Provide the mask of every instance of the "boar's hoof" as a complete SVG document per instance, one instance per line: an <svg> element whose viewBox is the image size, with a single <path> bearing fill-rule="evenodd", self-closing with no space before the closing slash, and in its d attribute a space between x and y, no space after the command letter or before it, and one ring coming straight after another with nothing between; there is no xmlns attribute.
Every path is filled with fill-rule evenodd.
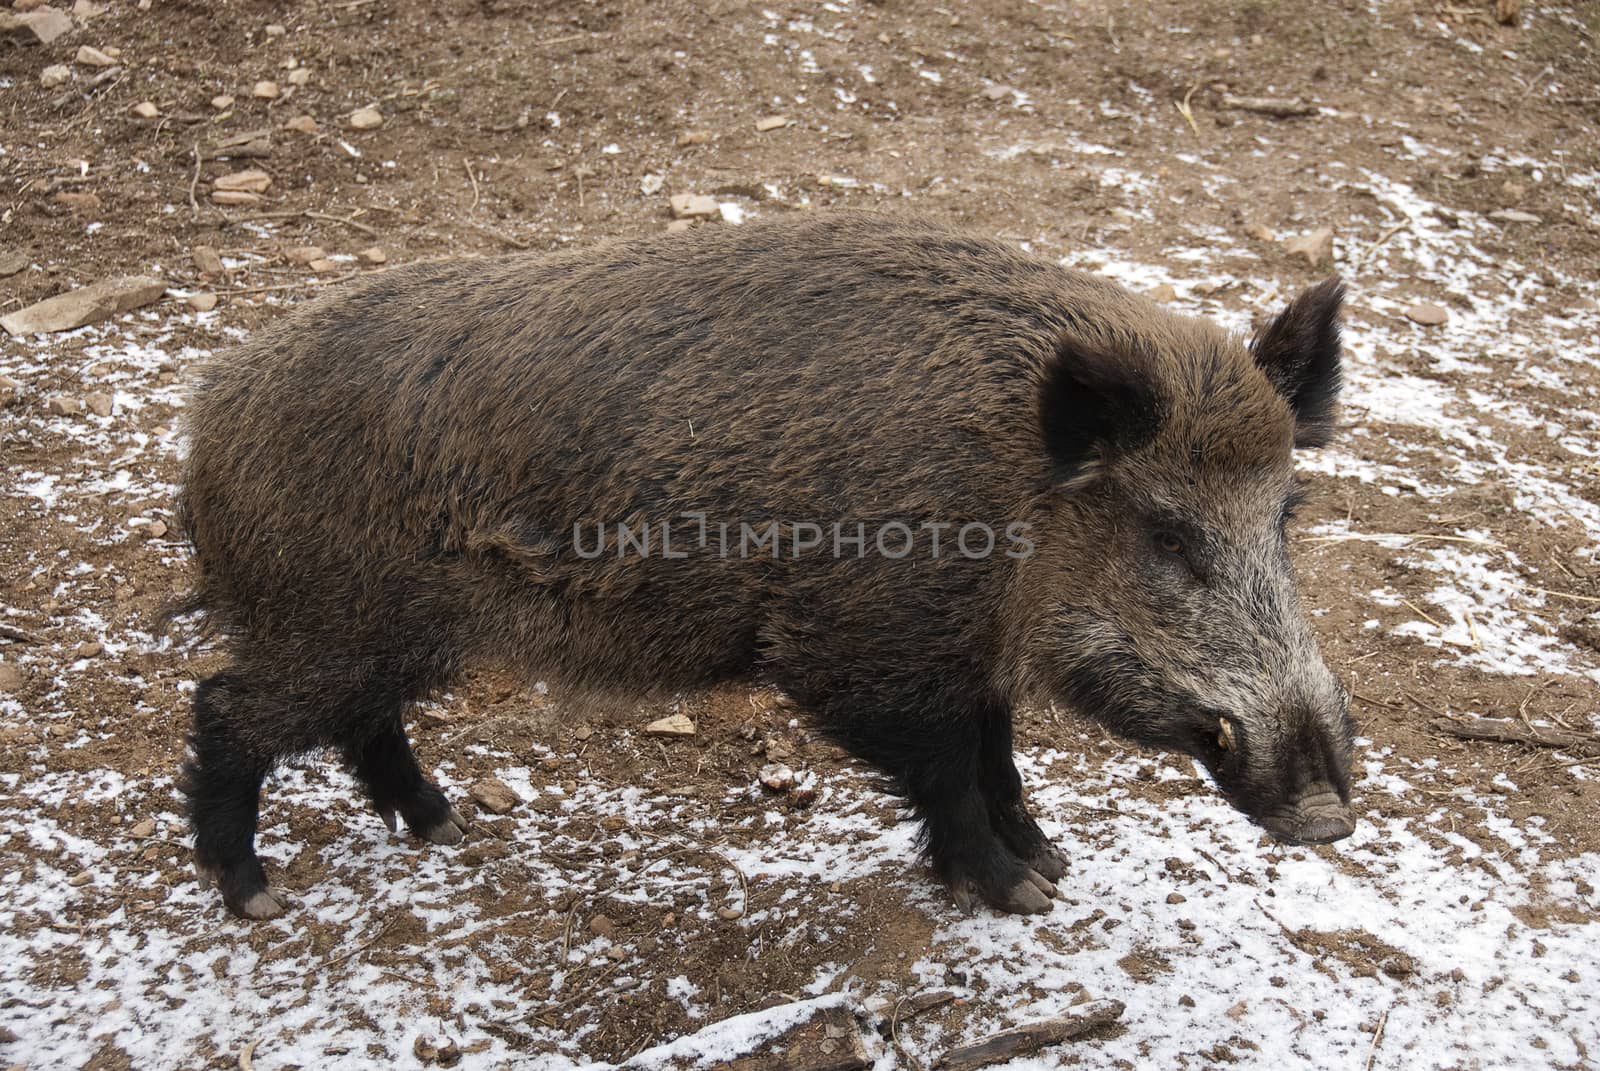
<svg viewBox="0 0 1600 1071"><path fill-rule="evenodd" d="M1066 876L1068 869L1067 860L1063 853L1053 845L1046 842L1038 848L1034 854L1025 860L1035 873L1051 882L1055 882Z"/></svg>
<svg viewBox="0 0 1600 1071"><path fill-rule="evenodd" d="M988 889L969 879L962 878L954 881L951 886L952 895L958 907L966 914L974 914L979 897L1001 911L1018 914L1041 914L1049 912L1053 905L1052 901L1059 896L1054 884L1035 871L1025 870L1024 876L1007 889Z"/></svg>
<svg viewBox="0 0 1600 1071"><path fill-rule="evenodd" d="M445 818L427 829L419 832L422 839L438 845L454 845L463 842L467 828L467 821L457 810L452 807Z"/></svg>
<svg viewBox="0 0 1600 1071"><path fill-rule="evenodd" d="M287 895L279 888L263 888L241 899L224 895L227 908L238 917L254 920L266 920L283 914L287 909L289 902Z"/></svg>

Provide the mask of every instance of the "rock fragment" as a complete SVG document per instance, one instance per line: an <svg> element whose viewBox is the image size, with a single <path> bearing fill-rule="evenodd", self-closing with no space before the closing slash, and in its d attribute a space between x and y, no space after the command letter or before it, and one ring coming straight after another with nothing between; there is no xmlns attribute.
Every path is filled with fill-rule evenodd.
<svg viewBox="0 0 1600 1071"><path fill-rule="evenodd" d="M686 715L679 713L649 723L645 728L644 733L651 735L678 736L693 736L696 731L695 723Z"/></svg>
<svg viewBox="0 0 1600 1071"><path fill-rule="evenodd" d="M785 127L791 124L792 120L786 116L770 116L757 120L756 127L757 132L767 132Z"/></svg>
<svg viewBox="0 0 1600 1071"><path fill-rule="evenodd" d="M710 132L703 130L686 130L678 135L676 142L677 147L690 147L708 144L712 139Z"/></svg>
<svg viewBox="0 0 1600 1071"><path fill-rule="evenodd" d="M218 252L212 247L205 245L196 245L191 250L191 259L197 269L204 277L221 279L226 276L226 268Z"/></svg>
<svg viewBox="0 0 1600 1071"><path fill-rule="evenodd" d="M792 768L782 764L769 764L761 768L758 776L764 787L775 792L785 792L794 787L796 779Z"/></svg>
<svg viewBox="0 0 1600 1071"><path fill-rule="evenodd" d="M357 257L361 262L370 266L384 265L388 259L386 251L380 246L372 246L356 252Z"/></svg>
<svg viewBox="0 0 1600 1071"><path fill-rule="evenodd" d="M84 403L90 412L97 416L108 417L113 413L114 403L112 396L104 392L93 392L85 396Z"/></svg>
<svg viewBox="0 0 1600 1071"><path fill-rule="evenodd" d="M1174 301L1178 297L1175 289L1171 284L1161 283L1146 292L1146 296L1156 301L1165 303Z"/></svg>
<svg viewBox="0 0 1600 1071"><path fill-rule="evenodd" d="M260 194L271 187L273 180L269 174L258 169L248 169L221 176L212 182L214 191L236 192L243 191Z"/></svg>
<svg viewBox="0 0 1600 1071"><path fill-rule="evenodd" d="M105 51L88 45L82 45L77 51L74 58L76 63L83 66L106 68L116 66L116 59Z"/></svg>
<svg viewBox="0 0 1600 1071"><path fill-rule="evenodd" d="M1284 249L1289 256L1302 258L1310 267L1315 268L1331 258L1332 242L1334 232L1331 226L1323 226L1309 233L1288 238L1284 242Z"/></svg>
<svg viewBox="0 0 1600 1071"><path fill-rule="evenodd" d="M0 692L11 694L15 694L21 691L25 680L23 672L16 664L8 662L0 662Z"/></svg>
<svg viewBox="0 0 1600 1071"><path fill-rule="evenodd" d="M216 111L226 111L234 106L235 100L234 96L226 94L222 94L211 98L210 104Z"/></svg>
<svg viewBox="0 0 1600 1071"><path fill-rule="evenodd" d="M327 253L320 247L309 245L286 248L283 252L283 256L289 263L301 266L305 266L319 260L325 259Z"/></svg>
<svg viewBox="0 0 1600 1071"><path fill-rule="evenodd" d="M492 814L501 815L508 814L523 802L520 796L505 783L494 777L486 777L474 783L469 790L469 796L481 807Z"/></svg>
<svg viewBox="0 0 1600 1071"><path fill-rule="evenodd" d="M374 107L364 107L351 113L348 120L351 127L357 130L367 130L379 127L384 123L384 116Z"/></svg>
<svg viewBox="0 0 1600 1071"><path fill-rule="evenodd" d="M280 89L276 82L269 80L263 80L255 83L252 89L252 96L261 99L273 100L280 96Z"/></svg>
<svg viewBox="0 0 1600 1071"><path fill-rule="evenodd" d="M65 396L55 396L46 402L46 412L52 415L69 416L80 414L83 410L83 405L78 399Z"/></svg>
<svg viewBox="0 0 1600 1071"><path fill-rule="evenodd" d="M19 41L24 44L48 45L65 34L73 31L74 25L70 16L55 8L44 7L19 13L14 11L0 11L0 38L7 38Z"/></svg>
<svg viewBox="0 0 1600 1071"><path fill-rule="evenodd" d="M133 106L132 111L135 116L145 119L154 119L159 117L161 113L157 105L150 101L143 101Z"/></svg>
<svg viewBox="0 0 1600 1071"><path fill-rule="evenodd" d="M13 249L8 251L0 252L0 279L17 273L29 266L30 256L26 249Z"/></svg>
<svg viewBox="0 0 1600 1071"><path fill-rule="evenodd" d="M285 128L311 135L319 133L319 127L315 119L309 115L301 115L290 119L284 124Z"/></svg>
<svg viewBox="0 0 1600 1071"><path fill-rule="evenodd" d="M673 216L677 219L707 219L719 217L721 213L719 203L712 197L703 195L682 194L671 197L669 202Z"/></svg>
<svg viewBox="0 0 1600 1071"><path fill-rule="evenodd" d="M40 73L40 85L45 88L54 88L68 82L71 78L71 70L68 66L58 64L45 67Z"/></svg>
<svg viewBox="0 0 1600 1071"><path fill-rule="evenodd" d="M1403 309L1403 315L1414 322L1426 326L1440 326L1448 321L1448 311L1440 305L1423 302L1417 302Z"/></svg>
<svg viewBox="0 0 1600 1071"><path fill-rule="evenodd" d="M158 300L165 292L165 283L152 277L134 276L108 279L37 303L0 318L0 326L13 336L68 330L98 322Z"/></svg>
<svg viewBox="0 0 1600 1071"><path fill-rule="evenodd" d="M196 311L203 312L211 311L217 307L219 299L215 292L203 291L188 296L185 301L188 306Z"/></svg>

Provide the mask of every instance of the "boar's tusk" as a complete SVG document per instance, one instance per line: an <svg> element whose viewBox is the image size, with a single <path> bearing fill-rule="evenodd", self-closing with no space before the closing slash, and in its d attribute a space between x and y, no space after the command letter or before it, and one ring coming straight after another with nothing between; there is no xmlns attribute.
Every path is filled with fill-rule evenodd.
<svg viewBox="0 0 1600 1071"><path fill-rule="evenodd" d="M1219 732L1217 740L1219 746L1226 751L1235 751L1237 746L1233 728L1228 718L1219 718Z"/></svg>

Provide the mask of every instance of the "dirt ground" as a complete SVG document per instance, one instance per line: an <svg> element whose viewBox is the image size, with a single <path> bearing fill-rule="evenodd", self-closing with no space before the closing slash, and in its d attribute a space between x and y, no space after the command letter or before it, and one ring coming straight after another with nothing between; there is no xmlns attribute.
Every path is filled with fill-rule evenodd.
<svg viewBox="0 0 1600 1071"><path fill-rule="evenodd" d="M1467 742L1440 731L1437 718L1477 714L1600 732L1600 9L1589 3L1526 4L1510 26L1485 2L835 2L807 4L366 0L294 3L110 1L49 46L0 45L0 315L109 275L153 274L169 283L165 300L79 332L0 340L0 979L0 1063L29 1067L235 1067L248 1047L256 1067L426 1065L449 1039L467 1067L622 1061L726 1017L825 992L854 992L878 1066L926 1064L951 1044L1094 995L1125 1000L1127 1018L1042 1059L1088 1065L1595 1066L1600 1059L1600 751ZM307 758L269 783L261 845L298 909L268 925L233 922L193 876L172 778L182 753L188 691L217 655L151 637L153 611L186 584L185 553L170 532L185 369L304 299L360 272L423 258L555 249L666 228L671 194L714 197L720 225L831 206L914 211L1008 240L1245 331L1305 285L1338 271L1351 285L1348 429L1339 443L1304 463L1311 496L1297 523L1295 555L1326 657L1357 697L1363 831L1341 847L1274 848L1217 800L1189 762L1128 749L1062 711L1030 712L1018 731L1030 792L1076 862L1051 922L960 918L918 863L892 799L769 693L685 697L697 734L666 740L641 732L660 708L577 722L561 695L486 676L421 712L412 729L420 756L457 798L495 774L523 798L506 816L479 810L460 850L390 839L332 764ZM899 1026L885 1010L902 996L947 987L960 997ZM216 180L255 168L272 181L248 203L217 204ZM800 770L816 799L762 789L756 773L770 763ZM1312 114L1281 117L1227 107L1229 96L1304 99ZM1292 241L1332 227L1327 256L1294 254ZM82 45L117 53L104 68L78 61ZM226 272L205 274L196 247L218 250Z"/></svg>

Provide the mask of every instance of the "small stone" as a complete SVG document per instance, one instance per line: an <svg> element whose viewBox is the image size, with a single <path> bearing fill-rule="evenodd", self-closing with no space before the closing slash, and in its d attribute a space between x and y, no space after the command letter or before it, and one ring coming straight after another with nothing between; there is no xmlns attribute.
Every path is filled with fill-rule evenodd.
<svg viewBox="0 0 1600 1071"><path fill-rule="evenodd" d="M620 945L612 944L605 951L605 956L615 962L620 962L628 958L628 951Z"/></svg>
<svg viewBox="0 0 1600 1071"><path fill-rule="evenodd" d="M49 399L46 403L46 412L52 415L63 416L73 416L83 412L83 405L79 400L66 396L56 396Z"/></svg>
<svg viewBox="0 0 1600 1071"><path fill-rule="evenodd" d="M1488 218L1501 222L1531 224L1537 224L1542 222L1542 218L1532 213L1516 209L1501 209L1489 213Z"/></svg>
<svg viewBox="0 0 1600 1071"><path fill-rule="evenodd" d="M302 266L308 265L315 261L325 259L327 253L320 247L308 245L291 247L283 251L283 256L289 263Z"/></svg>
<svg viewBox="0 0 1600 1071"><path fill-rule="evenodd" d="M316 135L320 129L315 119L309 115L299 115L289 120L284 124L285 128L310 135Z"/></svg>
<svg viewBox="0 0 1600 1071"><path fill-rule="evenodd" d="M262 193L271 187L273 180L270 175L260 169L247 169L222 176L214 180L213 187L214 191L234 192L245 191L253 193Z"/></svg>
<svg viewBox="0 0 1600 1071"><path fill-rule="evenodd" d="M358 130L367 130L379 127L384 123L384 116L374 107L365 107L351 113L348 120L351 127Z"/></svg>
<svg viewBox="0 0 1600 1071"><path fill-rule="evenodd" d="M1403 310L1403 315L1414 322L1426 326L1440 326L1448 321L1448 310L1438 305L1424 302L1420 302L1411 305Z"/></svg>
<svg viewBox="0 0 1600 1071"><path fill-rule="evenodd" d="M1171 284L1161 283L1147 291L1145 295L1153 300L1165 303L1175 300L1177 296L1175 289Z"/></svg>
<svg viewBox="0 0 1600 1071"><path fill-rule="evenodd" d="M686 715L679 713L649 723L645 728L644 733L651 735L682 736L694 735L696 731L695 723Z"/></svg>
<svg viewBox="0 0 1600 1071"><path fill-rule="evenodd" d="M800 808L808 807L815 802L818 796L818 789L814 777L798 784L790 792L788 798L789 802L793 807Z"/></svg>
<svg viewBox="0 0 1600 1071"><path fill-rule="evenodd" d="M446 1068L456 1066L461 1060L462 1050L453 1039L446 1039L438 1048L435 1061L439 1066Z"/></svg>
<svg viewBox="0 0 1600 1071"><path fill-rule="evenodd" d="M615 922L604 914L599 914L590 919L589 928L593 933L608 940L612 940L616 937L617 928Z"/></svg>
<svg viewBox="0 0 1600 1071"><path fill-rule="evenodd" d="M111 396L103 392L92 392L85 397L84 402L89 411L98 417L109 417L113 410L113 400Z"/></svg>
<svg viewBox="0 0 1600 1071"><path fill-rule="evenodd" d="M758 120L755 127L758 132L766 132L788 126L792 121L788 116L769 116Z"/></svg>
<svg viewBox="0 0 1600 1071"><path fill-rule="evenodd" d="M0 38L20 39L24 44L31 42L47 46L65 34L72 32L75 28L73 21L66 13L56 9L41 6L41 10L14 9L9 12L0 11Z"/></svg>
<svg viewBox="0 0 1600 1071"><path fill-rule="evenodd" d="M370 266L376 266L386 264L389 256L381 246L373 246L358 251L356 255L361 262Z"/></svg>
<svg viewBox="0 0 1600 1071"><path fill-rule="evenodd" d="M149 524L143 527L148 538L153 539L159 539L167 535L169 529L167 525L163 520L155 519Z"/></svg>
<svg viewBox="0 0 1600 1071"><path fill-rule="evenodd" d="M640 191L643 195L650 196L660 192L664 185L664 176L654 173L649 173L642 177L639 184Z"/></svg>
<svg viewBox="0 0 1600 1071"><path fill-rule="evenodd" d="M135 116L145 119L154 119L159 117L161 113L159 109L153 102L147 101L143 101L133 106L132 111Z"/></svg>
<svg viewBox="0 0 1600 1071"><path fill-rule="evenodd" d="M157 279L139 276L114 278L47 299L0 318L0 326L12 335L54 332L81 327L156 301L165 293L165 283Z"/></svg>
<svg viewBox="0 0 1600 1071"><path fill-rule="evenodd" d="M78 646L74 651L74 658L79 659L95 658L103 652L103 645L97 641L86 641Z"/></svg>
<svg viewBox="0 0 1600 1071"><path fill-rule="evenodd" d="M226 268L220 256L214 248L206 245L198 245L191 248L191 260L202 276L213 278L222 278L226 276Z"/></svg>
<svg viewBox="0 0 1600 1071"><path fill-rule="evenodd" d="M1182 904L1186 901L1186 897L1182 894L1175 891L1166 896L1166 903L1170 905Z"/></svg>
<svg viewBox="0 0 1600 1071"><path fill-rule="evenodd" d="M439 1054L439 1046L430 1038L419 1034L413 1044L413 1052L417 1059L425 1064L433 1062Z"/></svg>
<svg viewBox="0 0 1600 1071"><path fill-rule="evenodd" d="M671 197L669 202L673 216L678 219L706 219L718 217L721 213L719 204L713 197L701 195L682 194Z"/></svg>
<svg viewBox="0 0 1600 1071"><path fill-rule="evenodd" d="M1334 232L1331 226L1323 226L1307 234L1292 237L1284 241L1284 249L1289 256L1302 258L1310 267L1314 268L1331 258L1332 241Z"/></svg>
<svg viewBox="0 0 1600 1071"><path fill-rule="evenodd" d="M150 818L145 818L134 825L129 831L131 836L140 839L144 839L148 838L154 834L156 826L154 820Z"/></svg>
<svg viewBox="0 0 1600 1071"><path fill-rule="evenodd" d="M770 764L763 767L759 773L759 780L767 789L778 792L786 792L795 785L795 773L789 766L780 764Z"/></svg>
<svg viewBox="0 0 1600 1071"><path fill-rule="evenodd" d="M628 821L625 817L618 815L608 815L601 818L598 823L602 829L611 832L617 832L627 827Z"/></svg>
<svg viewBox="0 0 1600 1071"><path fill-rule="evenodd" d="M1508 178L1502 184L1499 191L1502 200L1508 204L1514 204L1521 200L1526 194L1526 188L1521 184Z"/></svg>
<svg viewBox="0 0 1600 1071"><path fill-rule="evenodd" d="M0 692L15 694L20 692L25 681L25 677L21 669L13 663L5 662L0 662Z"/></svg>
<svg viewBox="0 0 1600 1071"><path fill-rule="evenodd" d="M666 224L666 233L680 233L689 230L695 225L697 221L693 219L673 219Z"/></svg>
<svg viewBox="0 0 1600 1071"><path fill-rule="evenodd" d="M744 913L742 909L729 906L718 908L717 915L722 919L731 921L742 917Z"/></svg>
<svg viewBox="0 0 1600 1071"><path fill-rule="evenodd" d="M1277 240L1275 233L1268 227L1258 222L1245 226L1245 232L1248 236L1265 243L1271 243Z"/></svg>
<svg viewBox="0 0 1600 1071"><path fill-rule="evenodd" d="M336 271L339 267L334 261L324 258L318 258L309 262L306 266L310 271L324 274Z"/></svg>
<svg viewBox="0 0 1600 1071"><path fill-rule="evenodd" d="M82 45L78 50L75 56L75 62L80 65L96 67L110 67L116 65L116 59L105 51L88 45Z"/></svg>
<svg viewBox="0 0 1600 1071"><path fill-rule="evenodd" d="M102 202L96 193L89 192L61 191L54 195L53 201L68 208L74 215L97 214L102 206Z"/></svg>
<svg viewBox="0 0 1600 1071"><path fill-rule="evenodd" d="M292 71L288 76L288 80L291 85L298 87L302 87L308 84L311 78L311 73L309 68L301 67Z"/></svg>
<svg viewBox="0 0 1600 1071"><path fill-rule="evenodd" d="M991 101L997 102L1002 100L1011 95L1014 91L1012 87L1008 85L996 85L985 88L982 92L982 96Z"/></svg>
<svg viewBox="0 0 1600 1071"><path fill-rule="evenodd" d="M263 80L255 83L252 89L252 96L261 99L276 99L280 94L280 89L276 82L269 80Z"/></svg>
<svg viewBox="0 0 1600 1071"><path fill-rule="evenodd" d="M590 739L593 734L593 730L591 726L583 725L574 730L573 734L574 738L580 742Z"/></svg>
<svg viewBox="0 0 1600 1071"><path fill-rule="evenodd" d="M1191 1008L1195 1007L1195 1001L1191 996L1184 994L1179 997L1178 1004L1183 1007Z"/></svg>
<svg viewBox="0 0 1600 1071"><path fill-rule="evenodd" d="M58 64L45 67L40 73L40 84L45 88L52 88L62 85L71 79L71 70L68 66Z"/></svg>
<svg viewBox="0 0 1600 1071"><path fill-rule="evenodd" d="M92 872L86 870L80 872L69 879L69 885L76 888L80 888L89 884L93 881L93 876Z"/></svg>
<svg viewBox="0 0 1600 1071"><path fill-rule="evenodd" d="M226 111L234 106L235 100L234 96L226 94L222 94L211 98L210 104L216 111Z"/></svg>
<svg viewBox="0 0 1600 1071"><path fill-rule="evenodd" d="M186 304L195 311L202 312L208 312L213 310L217 307L219 300L217 294L207 291L192 294L185 298Z"/></svg>
<svg viewBox="0 0 1600 1071"><path fill-rule="evenodd" d="M281 37L287 34L287 29L284 25L276 23L266 25L265 30L266 36L271 37Z"/></svg>
<svg viewBox="0 0 1600 1071"><path fill-rule="evenodd" d="M677 147L690 147L708 144L712 139L710 132L703 130L688 130L679 134L676 140Z"/></svg>
<svg viewBox="0 0 1600 1071"><path fill-rule="evenodd" d="M217 190L210 193L210 199L214 204L231 206L250 205L260 202L261 198L258 194L246 191L237 191Z"/></svg>
<svg viewBox="0 0 1600 1071"><path fill-rule="evenodd" d="M469 796L485 810L497 815L508 814L523 802L522 798L512 789L497 778L487 777L476 782L469 788Z"/></svg>
<svg viewBox="0 0 1600 1071"><path fill-rule="evenodd" d="M15 248L8 251L0 252L0 278L11 276L21 271L29 266L31 259L30 253L24 248Z"/></svg>

